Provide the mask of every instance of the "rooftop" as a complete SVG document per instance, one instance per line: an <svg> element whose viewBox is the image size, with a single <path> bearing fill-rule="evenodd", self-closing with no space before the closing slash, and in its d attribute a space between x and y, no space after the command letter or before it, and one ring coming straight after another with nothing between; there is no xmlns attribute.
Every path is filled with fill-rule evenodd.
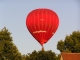
<svg viewBox="0 0 80 60"><path fill-rule="evenodd" d="M65 60L80 60L80 53L62 53L62 59Z"/></svg>

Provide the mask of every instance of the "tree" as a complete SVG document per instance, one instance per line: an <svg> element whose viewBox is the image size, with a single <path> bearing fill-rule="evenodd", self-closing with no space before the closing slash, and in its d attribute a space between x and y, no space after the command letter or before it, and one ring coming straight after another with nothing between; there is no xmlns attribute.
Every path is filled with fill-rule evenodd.
<svg viewBox="0 0 80 60"><path fill-rule="evenodd" d="M57 54L57 60L60 60L61 54Z"/></svg>
<svg viewBox="0 0 80 60"><path fill-rule="evenodd" d="M26 55L26 60L57 60L56 54L50 50L51 51L38 51L38 52L34 50L32 53L28 53L28 55Z"/></svg>
<svg viewBox="0 0 80 60"><path fill-rule="evenodd" d="M79 53L80 51L80 31L76 31L72 32L72 34L66 36L64 40L60 40L57 45L57 49L61 52L73 52L71 53L75 52L73 53Z"/></svg>
<svg viewBox="0 0 80 60"><path fill-rule="evenodd" d="M8 30L8 28L7 30L5 26L4 28L0 30L0 60L22 60L21 54L18 50L14 43L11 41L13 41L11 36L10 36L11 34Z"/></svg>

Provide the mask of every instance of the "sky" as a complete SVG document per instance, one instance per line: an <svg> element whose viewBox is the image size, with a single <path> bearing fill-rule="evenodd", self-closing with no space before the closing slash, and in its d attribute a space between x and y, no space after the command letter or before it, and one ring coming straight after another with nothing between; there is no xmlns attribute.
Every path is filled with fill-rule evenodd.
<svg viewBox="0 0 80 60"><path fill-rule="evenodd" d="M52 10L56 12L59 18L59 25L58 29L52 38L44 45L44 48L47 52L47 50L51 50L57 54L61 53L59 52L61 51L57 50L57 45L58 41L62 40L60 39L64 40L66 36L67 35L71 34L73 31L77 31L80 30L80 4L79 6L80 1L78 0L59 0L61 1L57 0L0 0L0 28L1 30L4 26L5 27L12 33L11 35L13 38L13 42L16 46L21 54L25 54L30 53L35 50L37 51L41 50L42 47L41 46L32 36L29 32L26 26L26 18L29 12L37 8L47 8Z"/></svg>

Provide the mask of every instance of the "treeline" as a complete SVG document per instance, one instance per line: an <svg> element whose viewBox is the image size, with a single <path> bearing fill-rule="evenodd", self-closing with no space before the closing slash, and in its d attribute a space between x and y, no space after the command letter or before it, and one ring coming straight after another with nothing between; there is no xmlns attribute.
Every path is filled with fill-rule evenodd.
<svg viewBox="0 0 80 60"><path fill-rule="evenodd" d="M53 50L45 51L41 51L43 50L38 51L34 50L32 53L28 53L25 55L21 55L21 54L14 43L13 44L13 40L11 36L11 31L10 33L6 27L4 27L4 28L0 30L0 60L60 60L60 54L56 55L56 53L54 52L51 51ZM79 53L80 51L80 31L75 31L73 33L72 31L72 35L71 33L70 35L65 37L65 40L59 40L58 44L57 45L57 49L61 52L73 52L71 53L75 52L73 53Z"/></svg>

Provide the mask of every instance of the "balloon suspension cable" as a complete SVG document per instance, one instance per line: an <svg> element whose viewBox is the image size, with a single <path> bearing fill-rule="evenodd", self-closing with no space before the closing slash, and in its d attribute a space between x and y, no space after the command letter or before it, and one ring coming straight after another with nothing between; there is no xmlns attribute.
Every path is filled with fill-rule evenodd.
<svg viewBox="0 0 80 60"><path fill-rule="evenodd" d="M42 44L42 51L44 51L44 46Z"/></svg>

